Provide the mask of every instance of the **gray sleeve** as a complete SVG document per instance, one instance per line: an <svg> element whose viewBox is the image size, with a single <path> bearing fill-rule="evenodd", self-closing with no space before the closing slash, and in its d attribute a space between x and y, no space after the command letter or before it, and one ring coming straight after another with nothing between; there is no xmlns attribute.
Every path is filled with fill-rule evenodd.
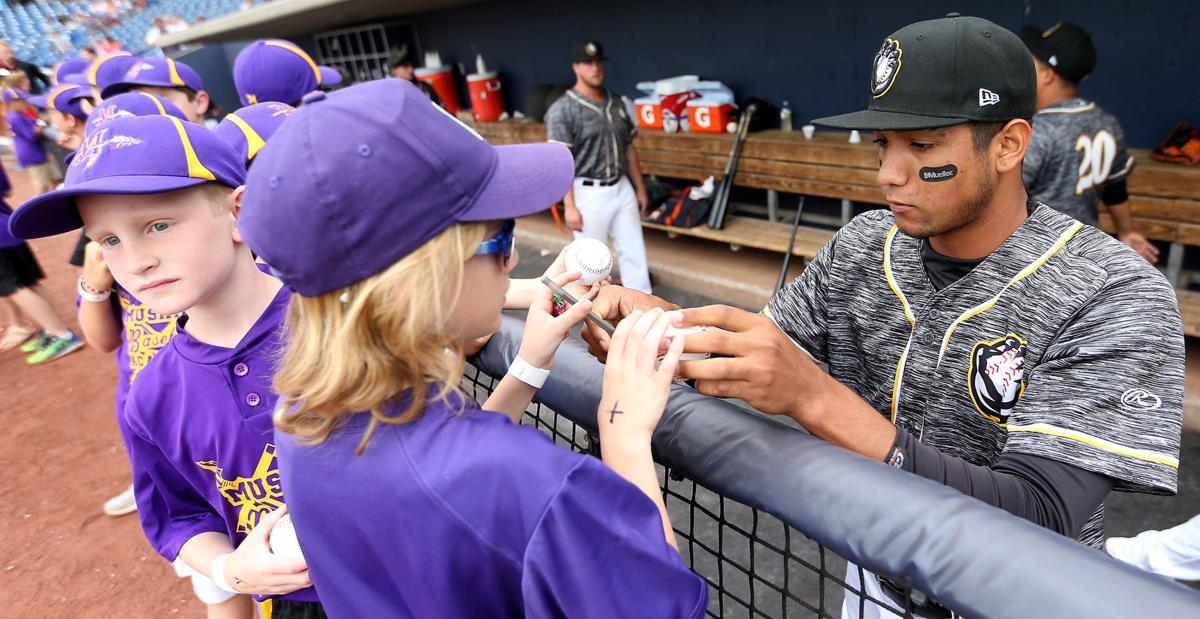
<svg viewBox="0 0 1200 619"><path fill-rule="evenodd" d="M567 97L564 96L554 103L546 113L545 120L548 141L562 143L574 152L574 148L578 133L577 120L572 112L572 108L567 103Z"/></svg>
<svg viewBox="0 0 1200 619"><path fill-rule="evenodd" d="M1173 290L1162 276L1150 269L1131 266L1132 260L1110 268L1104 285L1049 343L1038 365L1027 376L1023 395L1008 419L1005 453L1025 453L1050 458L1114 478L1117 490L1175 494L1177 487L1179 447L1181 433L1185 354L1181 319Z"/></svg>
<svg viewBox="0 0 1200 619"><path fill-rule="evenodd" d="M793 341L819 362L828 364L828 325L826 291L830 283L831 273L838 238L848 228L843 228L821 249L800 275L776 293L762 313L773 320Z"/></svg>

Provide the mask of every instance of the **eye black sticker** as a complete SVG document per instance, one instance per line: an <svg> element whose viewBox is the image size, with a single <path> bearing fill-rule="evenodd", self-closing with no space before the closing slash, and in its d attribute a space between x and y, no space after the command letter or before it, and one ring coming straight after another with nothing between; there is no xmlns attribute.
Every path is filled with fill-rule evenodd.
<svg viewBox="0 0 1200 619"><path fill-rule="evenodd" d="M924 167L919 170L921 180L928 182L939 182L951 179L957 175L959 169L953 164L949 164L939 167Z"/></svg>

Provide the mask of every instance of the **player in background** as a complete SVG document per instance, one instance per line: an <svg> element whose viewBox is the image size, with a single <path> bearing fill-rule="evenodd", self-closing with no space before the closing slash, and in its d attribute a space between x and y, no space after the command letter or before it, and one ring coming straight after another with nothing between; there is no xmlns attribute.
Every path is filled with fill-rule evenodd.
<svg viewBox="0 0 1200 619"><path fill-rule="evenodd" d="M322 87L334 86L342 82L341 74L333 68L319 65L303 50L292 42L280 39L262 39L249 44L238 55L233 66L233 79L242 105L269 102L281 102L297 108L305 95Z"/></svg>
<svg viewBox="0 0 1200 619"><path fill-rule="evenodd" d="M277 336L291 292L258 268L235 226L243 194L244 160L211 131L173 116L119 117L99 127L73 159L65 187L29 201L11 217L10 228L18 237L31 238L61 233L84 225L89 237L100 245L104 263L117 283L162 317L187 311L173 325L175 333L132 384L119 422L132 465L139 518L150 544L165 558L211 578L224 592L254 594L273 618L322 615L303 560L273 555L267 541L271 528L286 511L278 479L271 415L275 397L270 386L278 345ZM252 610L245 595L230 598L231 612L245 614Z"/></svg>
<svg viewBox="0 0 1200 619"><path fill-rule="evenodd" d="M614 337L614 362L606 367L604 395L598 414L603 461L558 448L540 431L516 423L548 374L554 352L591 305L586 300L554 319L546 289L529 309L524 340L508 373L482 408L460 390L466 343L496 330L516 260L512 219L545 210L565 192L573 174L570 152L558 144L492 146L429 101L414 85L401 80L376 80L307 100L259 156L249 178L240 229L250 245L295 289L275 385L281 396L276 433L281 474L299 541L325 605L335 617L701 617L706 610L707 586L679 557L651 457L649 440L666 400L682 340L673 343L658 371L654 360L672 316L657 310L629 319ZM559 284L580 277L578 272L559 275Z"/></svg>
<svg viewBox="0 0 1200 619"><path fill-rule="evenodd" d="M134 91L150 94L169 100L185 113L189 121L203 125L210 103L210 98L198 73L191 67L185 63L168 58L140 58L135 62L131 63L126 72L119 80L104 87L100 92L104 100L126 92Z"/></svg>
<svg viewBox="0 0 1200 619"><path fill-rule="evenodd" d="M1102 201L1111 215L1119 239L1151 263L1157 262L1159 250L1142 235L1134 231L1126 181L1136 164L1126 147L1123 130L1117 119L1094 103L1078 96L1079 83L1094 70L1097 54L1088 34L1079 25L1059 23L1045 32L1028 25L1019 34L1033 56L1037 74L1037 111L1032 121L1033 134L1023 162L1022 178L1031 197L1090 225L1099 226L1099 206Z"/></svg>

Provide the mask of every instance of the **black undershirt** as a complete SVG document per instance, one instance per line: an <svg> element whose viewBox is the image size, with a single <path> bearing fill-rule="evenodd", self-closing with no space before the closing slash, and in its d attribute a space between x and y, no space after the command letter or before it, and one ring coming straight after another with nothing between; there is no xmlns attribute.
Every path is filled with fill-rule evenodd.
<svg viewBox="0 0 1200 619"><path fill-rule="evenodd" d="M972 464L919 442L915 436L898 426L894 447L903 454L903 469L948 486L1029 521L1069 537L1076 538L1084 525L1114 486L1114 481L1109 477L1050 459L1027 454L1003 453L991 467ZM921 243L921 253L926 273L936 290L941 290L962 278L984 259L964 260L941 255L932 249L927 240Z"/></svg>

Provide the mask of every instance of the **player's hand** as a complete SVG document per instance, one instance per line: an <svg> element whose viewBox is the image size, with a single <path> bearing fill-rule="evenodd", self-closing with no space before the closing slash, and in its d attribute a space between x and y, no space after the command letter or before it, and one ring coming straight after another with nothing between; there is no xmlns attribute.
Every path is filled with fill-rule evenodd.
<svg viewBox="0 0 1200 619"><path fill-rule="evenodd" d="M103 291L112 289L114 285L114 279L104 259L100 244L94 241L89 241L85 246L82 273L88 286L97 291Z"/></svg>
<svg viewBox="0 0 1200 619"><path fill-rule="evenodd" d="M593 311L598 315L614 325L618 325L624 318L637 310L647 311L657 307L666 310L678 310L679 306L649 294L619 286L612 285L602 288L596 296L593 303ZM606 361L610 343L610 335L600 327L588 322L583 327L582 336L588 347L588 352L602 362Z"/></svg>
<svg viewBox="0 0 1200 619"><path fill-rule="evenodd" d="M612 338L604 373L603 393L598 413L598 426L602 435L618 435L636 440L649 441L664 409L683 348L685 337L672 338L660 365L657 361L667 328L680 320L680 314L656 307L644 312L635 310L617 328Z"/></svg>
<svg viewBox="0 0 1200 619"><path fill-rule="evenodd" d="M643 186L636 189L636 198L641 216L645 217L647 213L649 205L648 193L644 186Z"/></svg>
<svg viewBox="0 0 1200 619"><path fill-rule="evenodd" d="M535 367L542 369L550 369L554 355L560 345L570 334L571 329L586 316L587 312L592 308L592 299L600 289L594 288L582 297L577 297L579 301L557 317L553 316L553 292L547 287L543 287L529 307L523 336L517 355ZM577 271L560 274L553 279L557 285L564 286L579 279L581 274Z"/></svg>
<svg viewBox="0 0 1200 619"><path fill-rule="evenodd" d="M724 305L713 305L683 310L682 326L708 325L707 331L687 336L686 352L709 353L714 358L680 362L679 375L683 378L696 380L695 387L701 394L718 397L742 399L763 413L789 415L799 419L798 403L814 401L837 386L829 382L834 381L769 318Z"/></svg>
<svg viewBox="0 0 1200 619"><path fill-rule="evenodd" d="M1145 259L1152 264L1156 263L1159 257L1160 253L1157 247L1151 243L1141 234L1134 232L1131 232L1119 235L1119 239L1134 250Z"/></svg>
<svg viewBox="0 0 1200 619"><path fill-rule="evenodd" d="M269 595L280 595L292 592L312 585L305 560L301 557L282 557L271 552L269 545L269 535L274 526L287 511L286 505L263 517L237 548L226 563L225 576L229 584L241 593Z"/></svg>
<svg viewBox="0 0 1200 619"><path fill-rule="evenodd" d="M578 208L573 205L565 205L564 210L564 222L567 228L574 231L582 233L583 231L583 218Z"/></svg>

